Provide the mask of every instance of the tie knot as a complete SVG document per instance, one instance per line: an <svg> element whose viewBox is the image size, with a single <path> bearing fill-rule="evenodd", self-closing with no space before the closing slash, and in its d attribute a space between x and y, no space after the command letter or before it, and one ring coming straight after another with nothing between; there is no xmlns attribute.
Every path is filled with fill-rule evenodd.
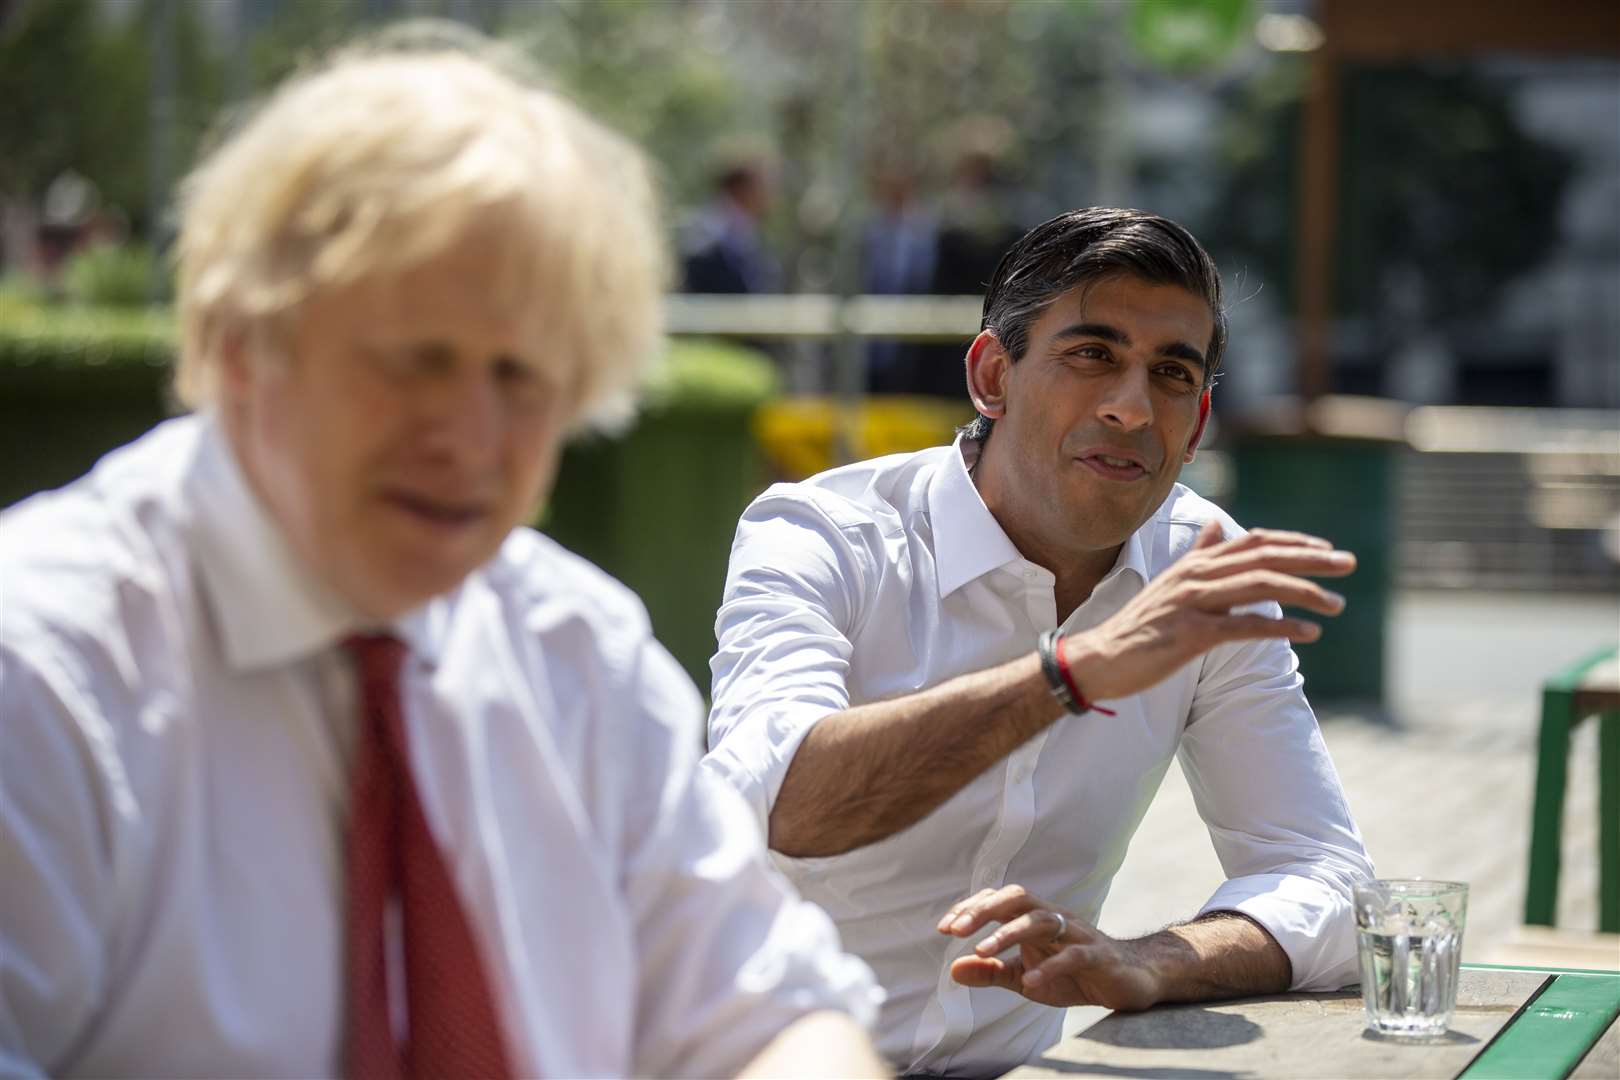
<svg viewBox="0 0 1620 1080"><path fill-rule="evenodd" d="M397 684L407 650L405 643L391 634L353 634L344 639L341 645L352 658L364 684L393 686Z"/></svg>

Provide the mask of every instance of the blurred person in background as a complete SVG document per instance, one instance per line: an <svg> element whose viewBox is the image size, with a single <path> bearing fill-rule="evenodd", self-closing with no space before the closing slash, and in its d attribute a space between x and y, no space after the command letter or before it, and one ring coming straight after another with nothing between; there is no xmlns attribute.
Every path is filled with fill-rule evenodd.
<svg viewBox="0 0 1620 1080"><path fill-rule="evenodd" d="M940 155L948 161L947 182L936 198L935 235L931 274L926 291L943 296L981 296L1001 256L1024 230L1027 193L1013 180L1014 131L999 117L974 115L949 125ZM961 344L916 344L908 351L905 392L957 399L962 393Z"/></svg>
<svg viewBox="0 0 1620 1080"><path fill-rule="evenodd" d="M1282 613L1280 604L1335 615L1344 600L1307 578L1350 574L1355 558L1312 536L1240 528L1221 510L1175 482L1204 433L1227 335L1219 275L1208 255L1180 225L1136 210L1092 209L1065 213L1019 238L994 271L965 370L978 417L952 445L855 464L767 490L741 517L718 619L707 767L745 794L788 876L839 923L845 945L871 963L888 994L879 1025L878 1048L905 1073L995 1076L1056 1042L1067 1005L1140 1010L1158 1003L1339 987L1357 981L1350 887L1373 872L1303 689L1291 643L1315 640L1320 626ZM1115 940L1094 928L1110 884L1168 766L1178 756L1228 878L1193 920L1135 940Z"/></svg>
<svg viewBox="0 0 1620 1080"><path fill-rule="evenodd" d="M641 154L584 115L494 61L456 52L355 50L286 85L187 179L180 241L181 397L197 409L104 458L86 478L0 515L0 879L0 1074L294 1076L873 1074L881 1069L860 1027L878 995L866 965L843 953L828 918L779 882L741 799L696 769L701 702L626 589L523 525L549 489L565 435L625 418L660 338L659 299L667 263Z"/></svg>
<svg viewBox="0 0 1620 1080"><path fill-rule="evenodd" d="M863 291L875 295L893 296L929 294L935 269L937 242L937 212L919 194L910 155L893 152L880 154L869 171L868 182L872 212L862 234ZM867 346L868 390L878 393L909 393L917 385L916 361L918 349L906 342L878 339Z"/></svg>
<svg viewBox="0 0 1620 1080"><path fill-rule="evenodd" d="M780 265L763 240L762 225L774 201L774 176L769 162L762 156L735 152L725 155L715 173L711 199L695 211L681 232L681 253L684 291L693 294L755 294L779 292L781 285Z"/></svg>

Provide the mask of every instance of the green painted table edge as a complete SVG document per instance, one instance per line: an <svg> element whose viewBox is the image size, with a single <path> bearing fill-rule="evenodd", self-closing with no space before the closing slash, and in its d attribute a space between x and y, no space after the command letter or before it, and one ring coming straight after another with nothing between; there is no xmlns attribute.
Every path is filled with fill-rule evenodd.
<svg viewBox="0 0 1620 1080"><path fill-rule="evenodd" d="M1466 962L1459 965L1463 969L1510 971L1555 974L1613 976L1620 976L1620 970L1536 966L1516 964L1501 964Z"/></svg>
<svg viewBox="0 0 1620 1080"><path fill-rule="evenodd" d="M1620 972L1575 972L1562 969L1469 963L1470 968L1548 972L1551 977L1458 1077L1464 1080L1561 1080L1572 1072L1620 1015Z"/></svg>

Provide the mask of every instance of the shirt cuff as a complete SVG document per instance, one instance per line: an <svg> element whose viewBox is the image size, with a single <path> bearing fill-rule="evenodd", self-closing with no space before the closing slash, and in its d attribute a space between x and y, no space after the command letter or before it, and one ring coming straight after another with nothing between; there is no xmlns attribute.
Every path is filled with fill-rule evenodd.
<svg viewBox="0 0 1620 1080"><path fill-rule="evenodd" d="M751 718L739 725L701 760L700 767L721 779L744 797L759 826L761 837L769 834L769 814L798 748L811 729L821 718L839 710L820 706L775 709L763 719L764 731L755 731L750 726L762 721Z"/></svg>
<svg viewBox="0 0 1620 1080"><path fill-rule="evenodd" d="M1349 896L1323 882L1303 876L1283 874L1262 874L1234 878L1224 883L1198 914L1229 910L1248 916L1267 930L1288 955L1292 966L1292 991L1331 991L1356 984L1359 980L1352 904Z"/></svg>

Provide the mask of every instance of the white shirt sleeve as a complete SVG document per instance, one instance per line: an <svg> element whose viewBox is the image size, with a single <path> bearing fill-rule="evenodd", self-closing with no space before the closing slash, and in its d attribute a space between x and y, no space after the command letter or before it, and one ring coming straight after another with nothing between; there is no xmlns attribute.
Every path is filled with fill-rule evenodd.
<svg viewBox="0 0 1620 1080"><path fill-rule="evenodd" d="M696 767L696 740L641 738L637 766L629 775L650 788L662 776L662 790L635 802L624 831L626 896L636 930L635 952L641 961L636 993L634 1073L638 1075L733 1076L789 1024L808 1013L828 1009L844 1011L869 1028L883 997L867 965L841 950L837 933L824 911L801 900L767 862L762 836L737 792ZM659 645L647 638L634 665L631 692L646 731L677 717L696 722L702 706L689 682Z"/></svg>
<svg viewBox="0 0 1620 1080"><path fill-rule="evenodd" d="M99 759L114 752L110 733L98 727L97 714L65 672L53 671L46 676L5 647L0 650L0 1076L47 1075L59 1069L99 1011L106 980L104 936L115 891L110 838L103 815L110 810L108 785L99 782Z"/></svg>
<svg viewBox="0 0 1620 1080"><path fill-rule="evenodd" d="M863 587L871 562L866 551L819 506L802 498L767 494L752 504L739 523L716 627L717 651L712 661L713 699L704 765L743 795L762 835L768 833L768 816L794 755L810 728L823 717L847 708L852 629L860 615Z"/></svg>
<svg viewBox="0 0 1620 1080"><path fill-rule="evenodd" d="M1200 913L1225 909L1245 913L1267 929L1291 958L1293 990L1333 990L1357 981L1351 888L1354 882L1370 878L1374 873L1314 716L1306 702L1296 657L1286 641L1275 639L1223 645L1207 654L1178 756L1227 878ZM1277 605L1268 605L1271 617L1281 616Z"/></svg>

